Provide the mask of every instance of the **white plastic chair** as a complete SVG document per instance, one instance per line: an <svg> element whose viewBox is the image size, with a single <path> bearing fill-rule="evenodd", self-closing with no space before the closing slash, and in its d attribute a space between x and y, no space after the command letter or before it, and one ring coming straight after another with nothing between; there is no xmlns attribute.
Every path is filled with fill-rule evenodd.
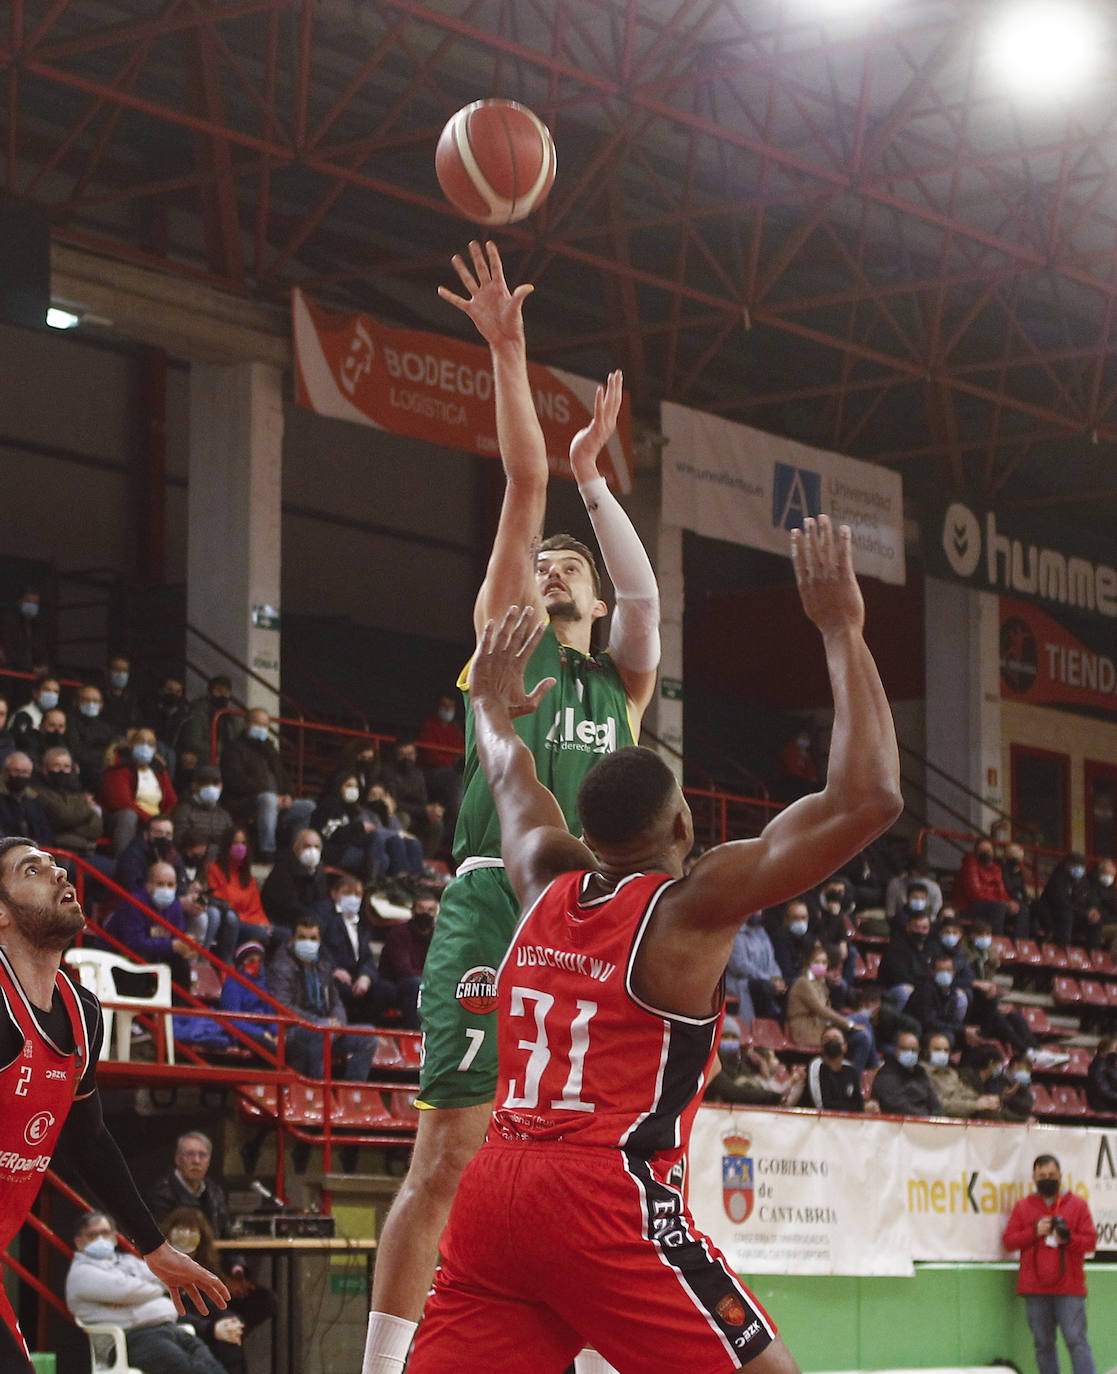
<svg viewBox="0 0 1117 1374"><path fill-rule="evenodd" d="M79 1322L78 1327L84 1331L89 1340L91 1367L94 1374L144 1374L129 1363L124 1329L116 1325L95 1323L83 1324Z"/></svg>
<svg viewBox="0 0 1117 1374"><path fill-rule="evenodd" d="M101 1057L107 1058L111 1027L115 1019L117 1059L130 1060L132 1024L137 1011L149 1011L159 1008L167 1008L163 1020L166 1063L175 1064L170 967L165 964L140 964L111 952L83 947L68 950L64 956L66 963L80 971L82 984L94 992L103 1006L105 1018L104 1041ZM146 996L120 993L113 974L116 968L132 974L151 974L157 979L154 991ZM105 1006L107 1002L115 1003L115 1007Z"/></svg>

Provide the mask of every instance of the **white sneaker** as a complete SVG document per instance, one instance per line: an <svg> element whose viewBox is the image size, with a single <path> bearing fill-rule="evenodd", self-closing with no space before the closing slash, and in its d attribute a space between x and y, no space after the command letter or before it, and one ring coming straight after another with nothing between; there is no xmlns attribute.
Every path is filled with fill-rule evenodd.
<svg viewBox="0 0 1117 1374"><path fill-rule="evenodd" d="M1033 1066L1039 1069L1055 1068L1070 1062L1069 1053L1052 1051L1042 1049L1028 1050L1028 1056Z"/></svg>

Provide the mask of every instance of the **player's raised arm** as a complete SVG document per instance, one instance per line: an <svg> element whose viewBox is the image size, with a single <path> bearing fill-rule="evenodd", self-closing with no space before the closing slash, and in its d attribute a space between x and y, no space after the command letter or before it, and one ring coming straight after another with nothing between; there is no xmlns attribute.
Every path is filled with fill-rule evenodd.
<svg viewBox="0 0 1117 1374"><path fill-rule="evenodd" d="M439 295L469 316L489 346L493 363L498 441L506 479L506 488L493 549L475 607L475 629L479 635L487 619L501 616L510 604L542 606L534 576L534 556L542 535L548 477L546 448L528 378L522 305L534 286L522 283L513 291L508 288L496 244L490 241L483 247L475 240L468 245L472 268L457 254L452 262L468 296L459 296L440 286Z"/></svg>
<svg viewBox="0 0 1117 1374"><path fill-rule="evenodd" d="M524 671L544 629L544 622L529 606L522 611L512 605L499 623L489 620L483 628L478 648L471 665L470 694L477 752L497 808L501 826L502 855L511 885L521 903L526 907L558 872L594 864L591 852L568 832L561 809L551 792L538 781L534 756L512 726L513 717L535 711L556 680L545 678L529 694L524 687Z"/></svg>
<svg viewBox="0 0 1117 1374"><path fill-rule="evenodd" d="M617 597L608 647L623 682L632 710L635 729L653 694L660 655L660 606L658 585L649 558L630 519L598 471L598 457L615 431L622 400L623 377L619 370L611 373L604 388L597 387L593 419L572 440L569 459Z"/></svg>

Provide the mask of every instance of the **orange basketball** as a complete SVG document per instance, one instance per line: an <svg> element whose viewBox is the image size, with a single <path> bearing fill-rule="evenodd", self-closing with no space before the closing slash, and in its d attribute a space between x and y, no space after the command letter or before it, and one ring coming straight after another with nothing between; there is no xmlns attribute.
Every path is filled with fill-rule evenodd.
<svg viewBox="0 0 1117 1374"><path fill-rule="evenodd" d="M544 202L554 181L556 160L555 146L548 127L525 106L504 99L488 99L472 103L457 112L444 127L436 148L435 165L439 182L447 198L467 219L487 226L520 221Z"/></svg>

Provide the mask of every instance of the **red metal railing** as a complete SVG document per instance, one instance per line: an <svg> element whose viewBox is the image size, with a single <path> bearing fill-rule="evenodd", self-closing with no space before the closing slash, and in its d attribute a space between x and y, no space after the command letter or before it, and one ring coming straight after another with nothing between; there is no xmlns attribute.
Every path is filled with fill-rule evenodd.
<svg viewBox="0 0 1117 1374"><path fill-rule="evenodd" d="M370 741L379 746L395 743L396 737L392 735L281 716L269 716L269 723L297 731L295 778L294 787L296 794L302 794L305 778L306 752L306 732L321 736L333 736ZM246 711L238 709L224 708L215 713L211 723L210 738L210 762L218 763L218 737L220 720L224 717L245 717Z"/></svg>

